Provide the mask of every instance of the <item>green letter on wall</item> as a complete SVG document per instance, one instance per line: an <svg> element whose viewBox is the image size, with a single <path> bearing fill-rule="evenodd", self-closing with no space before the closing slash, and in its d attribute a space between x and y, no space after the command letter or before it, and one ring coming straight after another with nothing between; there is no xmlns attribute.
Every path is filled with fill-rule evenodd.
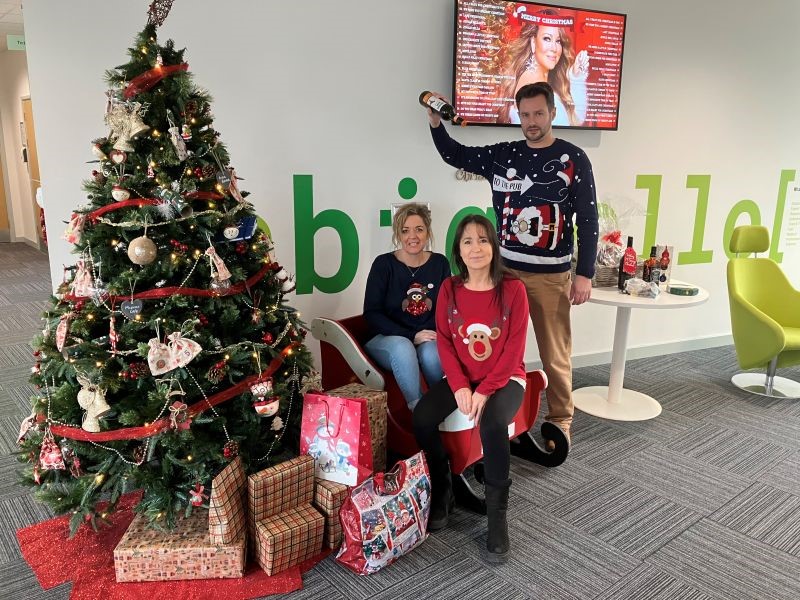
<svg viewBox="0 0 800 600"><path fill-rule="evenodd" d="M796 174L796 170L783 169L781 173L772 233L770 246L769 257L778 263L782 263L783 253L778 251L780 240L783 221L783 215L785 208L787 189L790 182L794 181Z"/></svg>
<svg viewBox="0 0 800 600"><path fill-rule="evenodd" d="M662 175L637 175L635 185L636 189L648 189L648 196L645 226L642 255L646 252L649 256L649 249L656 244L656 235L661 192Z"/></svg>
<svg viewBox="0 0 800 600"><path fill-rule="evenodd" d="M726 255L730 259L736 255L729 250L730 241L733 231L737 225L738 217L743 214L748 214L750 218L750 225L761 225L761 217L759 207L753 200L743 199L735 204L730 211L725 223L723 237L723 243Z"/></svg>
<svg viewBox="0 0 800 600"><path fill-rule="evenodd" d="M334 209L324 210L315 216L313 209L313 180L311 175L294 175L294 188L296 281L297 294L311 294L315 287L323 293L337 293L346 289L353 280L357 271L359 255L359 245L357 231L353 222L344 212ZM338 234L341 241L341 263L336 273L329 277L322 277L315 271L314 240L316 232L325 227L332 227Z"/></svg>
<svg viewBox="0 0 800 600"><path fill-rule="evenodd" d="M687 175L686 188L696 188L698 191L691 250L678 253L677 264L693 264L708 263L712 262L713 256L713 250L702 250L709 198L710 185L711 175Z"/></svg>

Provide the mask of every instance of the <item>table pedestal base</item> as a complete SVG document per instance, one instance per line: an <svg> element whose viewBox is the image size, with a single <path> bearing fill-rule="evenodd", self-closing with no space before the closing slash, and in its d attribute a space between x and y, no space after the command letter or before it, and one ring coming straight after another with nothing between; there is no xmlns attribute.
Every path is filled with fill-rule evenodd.
<svg viewBox="0 0 800 600"><path fill-rule="evenodd" d="M638 421L651 419L657 417L662 411L661 405L653 398L643 393L623 388L620 393L618 401L613 403L608 400L608 386L592 386L574 390L572 394L575 407L589 414L606 419L625 421Z"/></svg>

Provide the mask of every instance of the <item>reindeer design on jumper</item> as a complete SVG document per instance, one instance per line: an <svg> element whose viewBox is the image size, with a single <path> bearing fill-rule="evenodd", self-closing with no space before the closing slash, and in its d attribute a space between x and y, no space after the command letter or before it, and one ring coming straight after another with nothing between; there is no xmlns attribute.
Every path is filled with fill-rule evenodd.
<svg viewBox="0 0 800 600"><path fill-rule="evenodd" d="M106 390L91 382L86 376L78 375L77 377L78 383L82 386L77 395L77 400L80 406L85 412L81 428L88 432L100 432L100 427L99 418L109 412L111 408L107 403L105 399Z"/></svg>
<svg viewBox="0 0 800 600"><path fill-rule="evenodd" d="M481 362L486 360L492 355L493 351L491 342L499 338L501 334L501 329L495 325L491 327L478 321L474 321L464 327L463 323L458 326L458 334L462 339L463 343L467 345L470 356L475 360Z"/></svg>

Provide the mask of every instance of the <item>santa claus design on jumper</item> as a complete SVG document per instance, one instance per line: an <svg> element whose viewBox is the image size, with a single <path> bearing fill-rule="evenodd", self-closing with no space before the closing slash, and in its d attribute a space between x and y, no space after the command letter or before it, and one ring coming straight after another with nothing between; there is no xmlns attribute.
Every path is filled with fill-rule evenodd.
<svg viewBox="0 0 800 600"><path fill-rule="evenodd" d="M550 249L554 249L563 236L564 218L563 212L558 204L545 204L515 208L511 207L509 194L507 193L502 211L502 219L500 235L501 244L506 247L509 242L517 242L524 245Z"/></svg>
<svg viewBox="0 0 800 600"><path fill-rule="evenodd" d="M549 160L542 168L542 172L554 174L556 178L545 181L538 178L532 185L557 186L558 201L531 205L529 201L520 207L517 200L511 201L515 191L507 191L504 200L500 230L500 242L506 248L516 243L526 246L544 248L552 251L563 238L565 219L559 203L569 195L569 188L574 178L574 163L565 152L559 159ZM507 173L509 179L518 179L516 169L510 168Z"/></svg>
<svg viewBox="0 0 800 600"><path fill-rule="evenodd" d="M433 306L433 302L428 296L428 291L434 287L430 282L427 286L413 281L406 293L406 297L402 302L401 306L402 310L414 316L419 316L431 310Z"/></svg>

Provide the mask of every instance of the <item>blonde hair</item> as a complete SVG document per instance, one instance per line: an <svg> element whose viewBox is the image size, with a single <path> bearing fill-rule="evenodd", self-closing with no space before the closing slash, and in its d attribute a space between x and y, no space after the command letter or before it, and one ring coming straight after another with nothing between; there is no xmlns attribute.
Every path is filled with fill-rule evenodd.
<svg viewBox="0 0 800 600"><path fill-rule="evenodd" d="M399 247L402 229L407 219L412 216L419 216L422 220L427 232L431 247L433 243L433 236L431 228L432 223L431 218L431 211L427 206L417 203L409 203L403 205L395 212L392 223L392 242L395 247Z"/></svg>

